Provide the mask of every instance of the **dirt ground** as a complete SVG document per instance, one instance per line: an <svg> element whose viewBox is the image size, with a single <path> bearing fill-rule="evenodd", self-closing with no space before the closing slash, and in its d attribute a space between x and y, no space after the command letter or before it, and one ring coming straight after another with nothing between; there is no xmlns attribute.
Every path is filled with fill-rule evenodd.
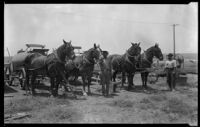
<svg viewBox="0 0 200 127"><path fill-rule="evenodd" d="M4 122L7 123L134 123L187 123L191 125L197 126L198 98L198 76L194 74L187 74L187 82L181 81L177 84L177 90L173 92L167 91L166 78L159 78L158 82L154 84L148 83L148 90L143 92L141 85L141 79L138 73L134 78L134 83L136 86L135 90L129 91L123 89L117 88L117 92L112 94L108 97L103 97L101 93L101 86L93 83L91 86L92 95L86 97L80 96L77 91L78 98L76 99L69 94L67 96L61 95L59 97L53 98L49 97L49 83L44 83L46 86L37 87L37 95L33 97L34 96L29 95L29 96L24 95L25 91L20 90L19 86L10 86L12 87L5 86L4 91ZM23 117L17 118L7 117L18 113L27 113L28 115ZM83 86L77 85L77 90ZM60 94L63 91L59 91Z"/></svg>

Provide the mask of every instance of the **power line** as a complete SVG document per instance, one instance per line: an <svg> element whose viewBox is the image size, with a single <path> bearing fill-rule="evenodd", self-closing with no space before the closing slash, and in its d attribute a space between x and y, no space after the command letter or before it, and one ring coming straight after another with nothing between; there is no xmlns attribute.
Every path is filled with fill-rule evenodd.
<svg viewBox="0 0 200 127"><path fill-rule="evenodd" d="M148 24L163 25L172 25L172 23L168 23L154 22L150 22L138 21L128 20L122 19L118 19L106 18L94 16L88 15L78 14L63 12L61 12L61 13L69 15L74 15L79 16L92 18L96 19L107 20L111 20L125 22L135 23L142 24Z"/></svg>

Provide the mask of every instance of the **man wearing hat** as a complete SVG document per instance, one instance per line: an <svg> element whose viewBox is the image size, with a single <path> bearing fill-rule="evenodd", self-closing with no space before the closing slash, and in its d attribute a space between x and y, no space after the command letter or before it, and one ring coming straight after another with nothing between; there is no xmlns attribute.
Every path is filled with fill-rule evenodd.
<svg viewBox="0 0 200 127"><path fill-rule="evenodd" d="M175 78L176 70L176 60L172 59L173 54L171 53L170 53L166 56L168 56L168 60L167 58L165 65L165 69L167 76L167 82L171 91L175 90L175 80L176 76Z"/></svg>

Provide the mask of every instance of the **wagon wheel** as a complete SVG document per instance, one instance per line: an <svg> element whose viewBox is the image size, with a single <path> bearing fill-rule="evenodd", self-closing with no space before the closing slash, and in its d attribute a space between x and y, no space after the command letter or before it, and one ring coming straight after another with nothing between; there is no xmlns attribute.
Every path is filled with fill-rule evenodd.
<svg viewBox="0 0 200 127"><path fill-rule="evenodd" d="M24 68L22 68L19 73L19 79L22 91L23 90L25 90L26 86L26 73Z"/></svg>
<svg viewBox="0 0 200 127"><path fill-rule="evenodd" d="M4 84L8 84L9 86L12 85L12 79L11 81L12 78L10 70L7 66L6 69L4 73Z"/></svg>

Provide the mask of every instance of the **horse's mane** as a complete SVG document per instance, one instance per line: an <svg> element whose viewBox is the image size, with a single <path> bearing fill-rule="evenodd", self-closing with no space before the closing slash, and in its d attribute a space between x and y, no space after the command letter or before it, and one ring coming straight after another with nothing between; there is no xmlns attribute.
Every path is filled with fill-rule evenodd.
<svg viewBox="0 0 200 127"><path fill-rule="evenodd" d="M89 50L84 51L84 53L88 53L89 52L92 50L94 50L94 48L90 48Z"/></svg>
<svg viewBox="0 0 200 127"><path fill-rule="evenodd" d="M149 52L150 51L154 48L156 47L154 46L149 47L151 48L146 49L145 53L146 52Z"/></svg>

